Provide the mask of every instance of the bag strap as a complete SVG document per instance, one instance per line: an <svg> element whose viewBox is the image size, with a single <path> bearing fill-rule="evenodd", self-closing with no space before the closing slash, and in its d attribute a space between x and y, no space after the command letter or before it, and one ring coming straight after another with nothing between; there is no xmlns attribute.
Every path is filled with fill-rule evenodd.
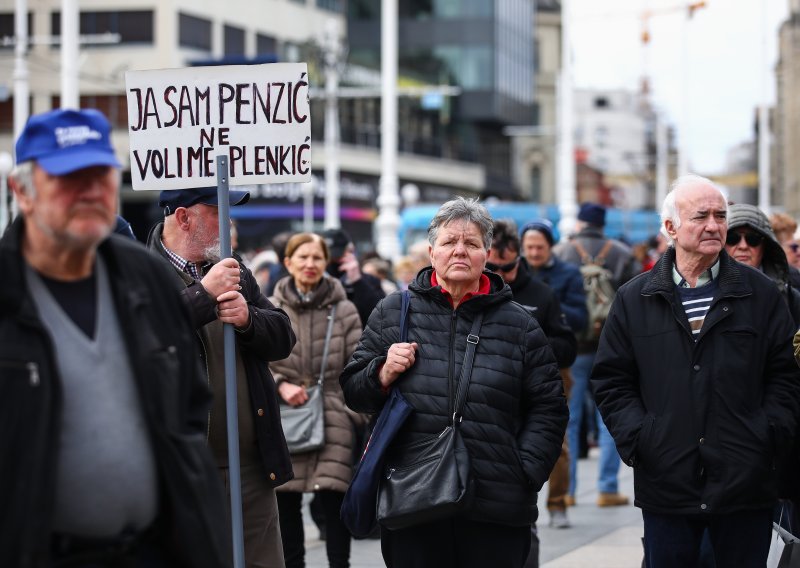
<svg viewBox="0 0 800 568"><path fill-rule="evenodd" d="M324 374L329 353L330 342L334 323L337 305L333 304L330 309L330 312L328 316L328 323L327 327L320 372L318 381L318 385L322 388L324 378Z"/></svg>
<svg viewBox="0 0 800 568"><path fill-rule="evenodd" d="M456 398L452 418L453 426L462 420L461 411L466 399L469 382L470 382L476 348L479 341L479 334L483 317L483 311L477 313L474 320L469 334L467 337L467 344L464 361L461 369L456 394Z"/></svg>
<svg viewBox="0 0 800 568"><path fill-rule="evenodd" d="M399 342L404 343L408 341L408 313L410 301L410 292L407 290L403 290L401 293L400 328L400 335Z"/></svg>
<svg viewBox="0 0 800 568"><path fill-rule="evenodd" d="M602 267L605 263L606 257L612 245L612 240L606 240L603 246L600 250L595 258L595 262Z"/></svg>
<svg viewBox="0 0 800 568"><path fill-rule="evenodd" d="M580 242L576 240L570 242L580 256L582 264L586 265L589 264L595 264L599 266L603 266L607 255L612 245L612 240L606 240L596 256L592 258Z"/></svg>

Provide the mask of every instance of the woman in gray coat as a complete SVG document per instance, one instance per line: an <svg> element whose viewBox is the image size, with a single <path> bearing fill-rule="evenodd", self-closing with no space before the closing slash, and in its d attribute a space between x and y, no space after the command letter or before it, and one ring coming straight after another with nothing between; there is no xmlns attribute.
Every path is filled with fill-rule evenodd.
<svg viewBox="0 0 800 568"><path fill-rule="evenodd" d="M317 492L325 512L327 532L326 545L329 563L332 568L349 568L350 535L339 516L342 501L352 476L354 429L361 417L346 408L338 377L355 348L362 328L356 307L348 300L340 282L325 273L329 252L324 240L314 233L299 233L287 242L285 261L289 275L277 282L271 301L288 314L298 341L289 358L270 364L280 395L285 403L295 406L303 404L308 400L306 389L316 383L324 364L323 392L324 396L325 444L320 450L291 455L295 478L281 487L277 493L286 568L304 568L304 534L301 508L303 492ZM332 306L336 306L327 360L323 361L323 352Z"/></svg>

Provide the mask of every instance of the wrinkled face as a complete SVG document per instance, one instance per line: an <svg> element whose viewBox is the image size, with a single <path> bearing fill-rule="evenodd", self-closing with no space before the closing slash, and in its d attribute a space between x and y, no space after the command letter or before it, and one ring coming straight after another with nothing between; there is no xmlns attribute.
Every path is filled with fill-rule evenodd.
<svg viewBox="0 0 800 568"><path fill-rule="evenodd" d="M313 289L320 281L324 274L327 263L321 243L313 241L298 246L293 253L291 257L287 257L284 261L286 267L289 273L293 278L298 289L302 292L307 292Z"/></svg>
<svg viewBox="0 0 800 568"><path fill-rule="evenodd" d="M461 288L473 285L477 286L487 259L487 251L484 247L484 240L477 224L464 220L457 220L440 227L434 245L429 247L429 253L431 264L436 272L437 278L445 289L451 290L457 287Z"/></svg>
<svg viewBox="0 0 800 568"><path fill-rule="evenodd" d="M703 184L696 184L685 188L676 195L676 204L681 223L679 228L669 219L665 221L665 228L675 244L676 252L690 256L697 256L716 257L724 246L727 233L727 212L726 203L722 195L714 187Z"/></svg>
<svg viewBox="0 0 800 568"><path fill-rule="evenodd" d="M107 166L99 166L82 169L63 176L53 176L37 165L33 169L32 179L35 191L18 195L19 206L26 219L34 225L32 229L51 241L67 248L80 249L93 248L109 235L115 222L118 186L118 174L114 168Z"/></svg>
<svg viewBox="0 0 800 568"><path fill-rule="evenodd" d="M194 261L205 260L217 263L221 255L220 248L218 207L204 204L197 204L189 207L192 225L190 229L192 258L187 259Z"/></svg>
<svg viewBox="0 0 800 568"><path fill-rule="evenodd" d="M533 230L528 230L523 237L522 244L524 255L530 266L537 269L543 266L549 261L551 253L551 248L549 243L545 237L541 232Z"/></svg>
<svg viewBox="0 0 800 568"><path fill-rule="evenodd" d="M756 268L760 267L764 253L764 240L762 235L749 227L743 226L728 231L725 248L729 255L738 261Z"/></svg>
<svg viewBox="0 0 800 568"><path fill-rule="evenodd" d="M497 249L493 247L489 251L486 268L499 275L507 282L514 282L519 270L519 264L520 254L507 248L501 252Z"/></svg>

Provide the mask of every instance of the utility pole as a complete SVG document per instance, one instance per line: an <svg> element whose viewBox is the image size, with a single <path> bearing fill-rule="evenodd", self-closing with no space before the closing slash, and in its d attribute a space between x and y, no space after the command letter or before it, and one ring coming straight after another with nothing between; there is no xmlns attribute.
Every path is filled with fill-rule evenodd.
<svg viewBox="0 0 800 568"><path fill-rule="evenodd" d="M767 61L767 3L762 1L761 6L762 15L761 32L761 70L760 74L761 102L758 111L758 207L769 216L771 207L770 191L771 181L770 144L771 134L769 122L769 111L767 103L766 85L769 80L769 69Z"/></svg>
<svg viewBox="0 0 800 568"><path fill-rule="evenodd" d="M325 32L322 42L323 53L322 57L325 68L325 89L326 103L324 137L326 158L325 163L325 208L324 229L338 229L341 225L340 217L339 154L340 132L339 128L338 103L339 76L344 52L343 45L338 33L338 26L335 20L331 19L326 22Z"/></svg>
<svg viewBox="0 0 800 568"><path fill-rule="evenodd" d="M13 76L14 88L14 141L18 138L23 130L30 112L29 103L29 90L27 62L26 58L27 54L28 38L27 0L16 0L15 11L15 59Z"/></svg>
<svg viewBox="0 0 800 568"><path fill-rule="evenodd" d="M62 0L61 15L61 97L60 106L64 109L79 109L78 65L79 45L79 14L77 0Z"/></svg>
<svg viewBox="0 0 800 568"><path fill-rule="evenodd" d="M557 188L557 197L560 214L559 230L564 237L568 236L574 228L577 212L577 205L573 129L573 87L572 66L571 25L570 0L561 0L561 70L558 82L558 124L556 178Z"/></svg>
<svg viewBox="0 0 800 568"><path fill-rule="evenodd" d="M378 253L386 259L395 260L400 256L399 238L397 233L400 224L399 211L400 200L398 188L397 161L397 138L398 134L397 103L398 51L398 0L384 0L381 4L381 69L382 88L381 105L382 122L381 137L381 171L379 195L377 201L379 214L375 222L377 249Z"/></svg>
<svg viewBox="0 0 800 568"><path fill-rule="evenodd" d="M668 141L668 132L665 112L660 112L656 114L656 190L654 208L658 211L663 203L667 193L668 181L668 158L669 154Z"/></svg>

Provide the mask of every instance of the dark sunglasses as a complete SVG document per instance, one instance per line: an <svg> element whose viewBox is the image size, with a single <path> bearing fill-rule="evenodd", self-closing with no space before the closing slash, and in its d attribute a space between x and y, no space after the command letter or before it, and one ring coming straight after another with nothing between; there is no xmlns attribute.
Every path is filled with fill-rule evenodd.
<svg viewBox="0 0 800 568"><path fill-rule="evenodd" d="M516 259L506 264L500 265L490 262L486 262L486 269L492 272L507 272L514 269L517 265L521 257L518 256Z"/></svg>
<svg viewBox="0 0 800 568"><path fill-rule="evenodd" d="M726 239L726 245L731 246L735 246L739 244L743 236L747 245L751 247L757 247L762 243L763 239L762 235L755 233L747 233L729 232Z"/></svg>

